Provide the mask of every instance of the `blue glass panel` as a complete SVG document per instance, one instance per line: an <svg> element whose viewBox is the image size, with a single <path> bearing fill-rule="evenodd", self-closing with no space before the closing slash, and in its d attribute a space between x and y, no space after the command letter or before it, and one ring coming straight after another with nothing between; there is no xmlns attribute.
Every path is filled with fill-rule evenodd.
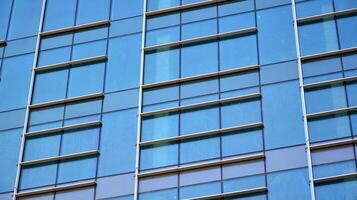
<svg viewBox="0 0 357 200"><path fill-rule="evenodd" d="M4 57L14 56L16 55L34 52L36 44L36 37L31 37L27 38L10 41L8 41L6 46L5 51Z"/></svg>
<svg viewBox="0 0 357 200"><path fill-rule="evenodd" d="M333 80L336 79L343 78L343 76L342 72L339 72L335 73L331 73L323 75L317 76L306 78L304 80L304 84L317 83L317 82ZM346 75L348 73L347 71Z"/></svg>
<svg viewBox="0 0 357 200"><path fill-rule="evenodd" d="M300 144L304 143L305 139L304 134L303 121L301 120L302 112L302 108L300 98L299 84L297 80L283 83L265 86L262 88L263 104L263 117L265 122L264 125L265 144L267 149L289 146Z"/></svg>
<svg viewBox="0 0 357 200"><path fill-rule="evenodd" d="M219 32L222 33L227 32L254 27L255 25L255 17L254 13L245 13L243 14L242 14L230 16L219 18ZM241 1L244 2L248 2L246 1Z"/></svg>
<svg viewBox="0 0 357 200"><path fill-rule="evenodd" d="M313 169L314 177L315 179L320 178L334 176L340 175L353 173L356 172L356 163L353 159L352 161L348 161L330 164L314 166Z"/></svg>
<svg viewBox="0 0 357 200"><path fill-rule="evenodd" d="M55 184L57 167L57 164L50 164L48 165L43 165L27 168L23 168L21 172L20 187L20 189L25 189Z"/></svg>
<svg viewBox="0 0 357 200"><path fill-rule="evenodd" d="M174 102L169 102L157 104L146 106L144 106L143 111L143 112L147 112L157 110L169 108L175 107L179 106L179 102L177 101L172 101Z"/></svg>
<svg viewBox="0 0 357 200"><path fill-rule="evenodd" d="M141 32L142 30L142 17L135 17L133 18L125 19L117 21L111 22L110 28L110 32L109 36L111 37L124 35Z"/></svg>
<svg viewBox="0 0 357 200"><path fill-rule="evenodd" d="M44 31L52 30L57 29L73 26L74 24L76 7L77 1L75 0L66 0L65 2L62 0L48 0L46 3L46 9L44 23Z"/></svg>
<svg viewBox="0 0 357 200"><path fill-rule="evenodd" d="M217 79L212 79L210 80L200 81L188 83L186 84L182 84L181 89L180 97L181 99L194 97L197 96L205 95L209 94L218 93L219 89L218 90L219 84Z"/></svg>
<svg viewBox="0 0 357 200"><path fill-rule="evenodd" d="M129 35L131 36L117 38L110 40L109 45L109 51L107 67L106 74L106 86L105 91L108 92L138 87L140 78L138 74L140 74L140 62L141 50L140 52L141 44L141 34Z"/></svg>
<svg viewBox="0 0 357 200"><path fill-rule="evenodd" d="M248 153L253 152L262 151L263 147L263 139L262 131L260 130L252 130L254 131L242 132L237 132L225 133L222 137L222 156L227 157L225 156L230 156Z"/></svg>
<svg viewBox="0 0 357 200"><path fill-rule="evenodd" d="M186 105L194 104L210 101L217 100L219 99L219 95L217 94L211 94L213 95L208 95L202 96L186 99L182 99L181 102L181 106Z"/></svg>
<svg viewBox="0 0 357 200"><path fill-rule="evenodd" d="M55 35L51 37L46 37L41 39L40 49L43 50L59 47L67 46L72 44L73 34L65 34L63 35Z"/></svg>
<svg viewBox="0 0 357 200"><path fill-rule="evenodd" d="M215 43L209 43L191 46L187 46L181 49L181 65L182 65L181 69L182 77L186 77L193 76L206 73L214 72L218 70L218 62L217 43L213 42Z"/></svg>
<svg viewBox="0 0 357 200"><path fill-rule="evenodd" d="M71 160L59 163L59 167L58 178L57 182L60 183L70 182L73 181L94 178L96 174L96 170L97 158L85 158L87 159L75 160Z"/></svg>
<svg viewBox="0 0 357 200"><path fill-rule="evenodd" d="M182 0L182 5L184 5L196 3L201 2L206 0Z"/></svg>
<svg viewBox="0 0 357 200"><path fill-rule="evenodd" d="M161 28L170 26L179 25L180 23L180 14L178 13L173 13L175 14L160 15L156 17L148 18L147 21L147 30L149 30Z"/></svg>
<svg viewBox="0 0 357 200"><path fill-rule="evenodd" d="M220 141L219 137L212 137L208 138L205 138L197 140L191 140L183 142L180 145L180 163L187 163L216 158L220 156Z"/></svg>
<svg viewBox="0 0 357 200"><path fill-rule="evenodd" d="M179 76L179 49L169 49L162 51L158 51L148 54L145 55L145 78L144 82L147 83L151 83L165 81L178 78Z"/></svg>
<svg viewBox="0 0 357 200"><path fill-rule="evenodd" d="M30 116L30 123L31 125L36 124L54 121L58 120L62 120L63 118L64 107L62 106L57 106L59 107L54 107L43 109L35 110L31 111Z"/></svg>
<svg viewBox="0 0 357 200"><path fill-rule="evenodd" d="M77 118L66 119L64 122L64 125L74 125L82 123L90 122L95 121L100 121L101 119L99 114L95 115L86 116Z"/></svg>
<svg viewBox="0 0 357 200"><path fill-rule="evenodd" d="M180 23L187 23L195 21L199 21L201 20L213 18L217 16L217 9L215 6L211 6L209 7L186 11L181 14L182 18L182 22Z"/></svg>
<svg viewBox="0 0 357 200"><path fill-rule="evenodd" d="M161 144L159 145L155 145L148 147L142 148L141 150L140 169L143 170L162 167L173 165L177 165L178 161L178 145L176 144Z"/></svg>
<svg viewBox="0 0 357 200"><path fill-rule="evenodd" d="M336 0L335 3L335 8L337 11L342 10L344 10L352 8L356 8L357 6L357 2L354 0Z"/></svg>
<svg viewBox="0 0 357 200"><path fill-rule="evenodd" d="M296 5L297 13L297 17L300 18L311 16L318 15L326 13L333 12L333 1L331 0L311 0L309 1L305 1L301 2Z"/></svg>
<svg viewBox="0 0 357 200"><path fill-rule="evenodd" d="M339 58L325 58L327 59L316 60L318 61L307 62L303 64L302 63L303 72L303 76L305 77L318 75L331 73L333 72L337 72L342 70L341 62Z"/></svg>
<svg viewBox="0 0 357 200"><path fill-rule="evenodd" d="M152 192L145 193L139 194L139 200L154 200L152 199L159 200L178 200L177 189L167 189L169 190L164 190Z"/></svg>
<svg viewBox="0 0 357 200"><path fill-rule="evenodd" d="M180 4L180 0L148 0L147 5L147 10L149 11L161 9L177 6L181 5Z"/></svg>
<svg viewBox="0 0 357 200"><path fill-rule="evenodd" d="M227 104L221 107L221 118L222 128L224 128L242 125L254 123L262 121L261 120L261 114L260 101L243 101L245 102L231 103Z"/></svg>
<svg viewBox="0 0 357 200"><path fill-rule="evenodd" d="M179 118L178 114L166 114L164 115L156 116L145 118L142 121L142 141L152 140L169 137L177 136L178 134L179 121L178 118Z"/></svg>
<svg viewBox="0 0 357 200"><path fill-rule="evenodd" d="M189 134L194 133L200 132L217 129L219 128L219 109L216 107L209 107L211 108L206 108L196 109L188 111L184 111L181 115L181 122L180 126L181 128L181 135Z"/></svg>
<svg viewBox="0 0 357 200"><path fill-rule="evenodd" d="M163 102L177 100L179 97L179 87L175 85L173 86L161 87L157 89L147 90L145 91L143 95L143 99L144 105L151 104L153 104Z"/></svg>
<svg viewBox="0 0 357 200"><path fill-rule="evenodd" d="M180 188L180 199L187 199L195 197L204 196L213 194L217 194L221 193L221 186L220 182L214 182L212 183L208 183L204 184L196 185L185 187Z"/></svg>
<svg viewBox="0 0 357 200"><path fill-rule="evenodd" d="M72 47L62 47L64 48L59 48L43 51L40 52L39 57L38 64L36 64L40 67L48 65L62 63L70 60L71 48Z"/></svg>
<svg viewBox="0 0 357 200"><path fill-rule="evenodd" d="M82 44L73 46L72 60L84 59L90 57L104 55L106 54L106 47L107 41L105 40L100 40L102 41L98 41ZM91 49L91 51L88 51L88 49Z"/></svg>
<svg viewBox="0 0 357 200"><path fill-rule="evenodd" d="M256 36L254 35L250 35L252 36L247 36L230 39L224 40L220 42L220 70L225 70L242 67L242 66L246 66L253 65L258 63L257 52Z"/></svg>
<svg viewBox="0 0 357 200"><path fill-rule="evenodd" d="M77 103L67 104L66 106L65 119L79 117L95 114L96 114L101 112L102 100L91 100L93 101L89 101Z"/></svg>
<svg viewBox="0 0 357 200"><path fill-rule="evenodd" d="M298 77L298 69L297 62L295 61L290 61L292 62L288 62L271 65L265 66L260 68L261 72L261 80L262 84L274 83L277 82L290 80L299 78Z"/></svg>
<svg viewBox="0 0 357 200"><path fill-rule="evenodd" d="M315 186L315 189L316 199L332 199L355 200L357 197L357 189L356 191L357 185L357 179L355 178L351 178L353 179L348 179L342 180L338 182L323 185Z"/></svg>
<svg viewBox="0 0 357 200"><path fill-rule="evenodd" d="M98 143L99 129L97 128L93 128L89 129L85 129L72 131L65 131L63 135L62 140L61 155L65 155L69 154L78 153L86 151L95 150L98 148Z"/></svg>
<svg viewBox="0 0 357 200"><path fill-rule="evenodd" d="M174 27L165 28L149 31L146 34L146 46L151 46L166 43L177 41L181 40L180 39L180 29L179 25Z"/></svg>
<svg viewBox="0 0 357 200"><path fill-rule="evenodd" d="M143 0L132 0L129 2L126 0L113 0L111 5L112 7L111 18L112 20L125 18L135 16L144 14L143 13Z"/></svg>
<svg viewBox="0 0 357 200"><path fill-rule="evenodd" d="M16 172L16 166L18 161L18 157L20 148L19 149L21 142L22 128L18 129L17 129L9 131L0 132L0 144L1 148L0 155L0 160L4 161L0 166L0 193L6 192L8 191L12 191L15 182Z"/></svg>
<svg viewBox="0 0 357 200"><path fill-rule="evenodd" d="M357 47L357 37L355 37L355 34L352 34L357 32L357 16L349 16L351 17L340 18L337 20L337 24L339 32L340 44L340 48L344 49L345 48Z"/></svg>
<svg viewBox="0 0 357 200"><path fill-rule="evenodd" d="M95 93L102 92L103 88L105 63L99 63L95 64L87 65L71 68L70 72L70 76L68 90L68 97L72 97L85 95Z"/></svg>
<svg viewBox="0 0 357 200"><path fill-rule="evenodd" d="M106 94L104 101L104 105L103 112L113 111L116 110L120 110L124 109L137 107L138 105L139 92L138 89L133 89L135 90L128 90L121 92Z"/></svg>
<svg viewBox="0 0 357 200"><path fill-rule="evenodd" d="M67 82L68 70L60 70L62 71L57 71L45 73L37 74L35 80L34 92L33 97L32 104L37 103L50 101L57 100L65 98L66 92Z"/></svg>
<svg viewBox="0 0 357 200"><path fill-rule="evenodd" d="M7 30L8 25L10 17L12 2L12 0L4 0L1 2L2 4L0 8L0 40L4 40L6 36Z"/></svg>
<svg viewBox="0 0 357 200"><path fill-rule="evenodd" d="M103 115L103 125L101 135L101 142L99 162L99 168L98 172L99 176L103 176L121 173L131 172L135 170L136 139L137 137L137 109L131 109L123 111L110 113Z"/></svg>
<svg viewBox="0 0 357 200"><path fill-rule="evenodd" d="M246 0L244 1L237 1L229 2L222 4L218 5L218 14L219 16L230 15L238 13L250 11L254 9L254 1L252 0Z"/></svg>
<svg viewBox="0 0 357 200"><path fill-rule="evenodd" d="M249 72L245 73L240 73L236 75L226 76L222 77L220 80L220 88L221 92L230 91L245 88L255 86L259 84L259 74L256 72Z"/></svg>
<svg viewBox="0 0 357 200"><path fill-rule="evenodd" d="M310 141L313 142L346 137L351 136L350 129L349 121L347 116L341 115L343 116L337 116L322 118L318 120L309 121L308 126L309 127Z"/></svg>
<svg viewBox="0 0 357 200"><path fill-rule="evenodd" d="M26 139L25 152L24 159L25 161L32 160L40 159L57 156L59 155L60 141L61 138L60 135L55 135L51 136L48 136L30 139Z"/></svg>
<svg viewBox="0 0 357 200"><path fill-rule="evenodd" d="M73 42L74 44L87 42L95 40L103 39L107 37L108 32L108 28L106 27L104 28L99 28L90 30L75 32L74 35L74 40Z"/></svg>
<svg viewBox="0 0 357 200"><path fill-rule="evenodd" d="M109 13L110 1L108 0L93 0L89 1L85 0L79 0L78 3L77 20L76 24L84 24L109 19Z"/></svg>
<svg viewBox="0 0 357 200"><path fill-rule="evenodd" d="M255 194L250 195L243 195L245 196L240 195L231 197L225 198L225 200L266 200L267 198L265 194Z"/></svg>
<svg viewBox="0 0 357 200"><path fill-rule="evenodd" d="M357 67L357 54L349 54L351 55L346 55L342 57L343 65L345 70L352 69L356 69Z"/></svg>
<svg viewBox="0 0 357 200"><path fill-rule="evenodd" d="M21 110L17 110L6 112L1 112L0 115L0 130L11 129L11 128L22 127L24 123L25 109L19 109Z"/></svg>
<svg viewBox="0 0 357 200"><path fill-rule="evenodd" d="M348 98L348 103L349 107L356 106L357 106L357 83L355 82L351 83L350 83L346 85L347 94Z"/></svg>
<svg viewBox="0 0 357 200"><path fill-rule="evenodd" d="M266 64L284 61L296 58L293 23L292 25L291 21L293 20L292 17L291 6L284 6L260 11L257 12L257 19L259 34L258 33L259 46L260 64ZM262 0L261 2L265 2L270 3L271 1Z"/></svg>
<svg viewBox="0 0 357 200"><path fill-rule="evenodd" d="M346 107L347 105L344 87L341 85L336 85L332 86L326 86L326 87L308 91L305 92L306 99L307 111L308 113L312 113L326 111Z"/></svg>
<svg viewBox="0 0 357 200"><path fill-rule="evenodd" d="M209 20L192 23L182 25L181 29L182 33L181 34L181 38L182 40L200 37L205 36L212 35L217 33L217 20L215 19L211 19L213 20Z"/></svg>
<svg viewBox="0 0 357 200"><path fill-rule="evenodd" d="M267 175L267 179L269 191L268 194L269 199L280 200L293 199L306 200L310 199L310 194L308 174L307 169L299 169L293 170L273 173Z"/></svg>
<svg viewBox="0 0 357 200"><path fill-rule="evenodd" d="M33 54L29 54L31 55L26 55L4 59L3 64L1 70L0 99L0 111L2 111L25 107L27 103L29 84L30 84L32 64L33 60Z"/></svg>
<svg viewBox="0 0 357 200"><path fill-rule="evenodd" d="M337 50L338 48L337 36L335 24L334 20L330 20L317 23L307 24L299 27L300 42L301 52L302 56L326 52L329 51Z"/></svg>
<svg viewBox="0 0 357 200"><path fill-rule="evenodd" d="M259 9L265 8L272 7L285 4L289 4L292 2L289 0L276 0L272 1L262 0L256 0L256 8Z"/></svg>
<svg viewBox="0 0 357 200"><path fill-rule="evenodd" d="M39 26L42 4L42 0L36 0L32 1L24 0L16 0L14 2L10 26L9 28L8 39L14 39L33 35L37 35Z"/></svg>
<svg viewBox="0 0 357 200"><path fill-rule="evenodd" d="M233 192L242 190L246 190L254 188L263 187L265 187L265 176L263 175L259 175L261 176L253 176L236 179L225 180L223 183L223 191L226 192Z"/></svg>

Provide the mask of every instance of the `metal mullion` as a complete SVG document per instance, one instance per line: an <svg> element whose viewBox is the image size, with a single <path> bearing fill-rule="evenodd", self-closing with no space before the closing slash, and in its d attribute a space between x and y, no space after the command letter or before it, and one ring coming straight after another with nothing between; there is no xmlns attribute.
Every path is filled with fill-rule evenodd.
<svg viewBox="0 0 357 200"><path fill-rule="evenodd" d="M298 26L296 10L296 4L295 0L291 0L292 7L293 21L295 40L297 59L298 57L298 68L300 96L301 101L303 122L304 126L305 140L305 144L307 160L307 163L309 179L310 192L311 200L315 200L315 196L314 179L312 165L312 159L310 147L310 142L307 115L305 97L304 84L302 68L302 62L303 60L300 53L300 43L299 37Z"/></svg>
<svg viewBox="0 0 357 200"><path fill-rule="evenodd" d="M143 94L144 74L144 69L145 51L144 53L146 34L146 15L145 15L147 7L147 0L143 0L143 16L142 24L141 53L140 75L139 90L138 106L137 125L137 131L136 152L135 164L134 191L134 200L138 200L139 186L139 178L140 158L140 150L141 130L141 116L142 110Z"/></svg>
<svg viewBox="0 0 357 200"><path fill-rule="evenodd" d="M25 144L26 140L25 135L27 131L29 119L30 109L33 94L35 75L35 69L37 65L38 55L39 57L40 37L40 33L42 30L46 5L47 0L43 0L42 5L40 19L37 35L35 52L34 57L32 69L31 78L28 95L27 104L25 114L24 124L23 129L21 141L20 150L18 161L17 169L14 187L13 195L12 200L16 200L17 196L16 195L18 192L19 188L21 171L21 167L20 163L22 162L24 154Z"/></svg>

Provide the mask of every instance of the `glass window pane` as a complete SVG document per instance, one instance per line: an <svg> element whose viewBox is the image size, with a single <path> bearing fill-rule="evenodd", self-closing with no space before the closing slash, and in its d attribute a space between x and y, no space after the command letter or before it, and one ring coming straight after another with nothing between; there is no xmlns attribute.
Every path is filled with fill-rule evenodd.
<svg viewBox="0 0 357 200"><path fill-rule="evenodd" d="M179 78L179 49L168 49L166 50L153 52L145 55L145 76L144 81L146 84L151 83L165 81Z"/></svg>
<svg viewBox="0 0 357 200"><path fill-rule="evenodd" d="M356 47L357 45L357 40L354 34L353 33L357 32L357 16L349 16L351 17L339 18L337 21L338 29L339 31L340 45L342 49L347 48Z"/></svg>
<svg viewBox="0 0 357 200"><path fill-rule="evenodd" d="M357 189L357 180L356 178L353 178L349 179L344 179L338 182L323 185L315 186L315 191L317 200L318 199L336 199L353 200L357 198L357 192L356 187Z"/></svg>
<svg viewBox="0 0 357 200"><path fill-rule="evenodd" d="M149 11L161 9L177 6L181 5L180 4L180 0L148 0L147 5L147 10Z"/></svg>
<svg viewBox="0 0 357 200"><path fill-rule="evenodd" d="M96 170L97 158L85 158L87 159L75 160L71 160L59 163L59 167L58 178L57 183L62 183L74 181L87 179L94 178L96 174Z"/></svg>
<svg viewBox="0 0 357 200"><path fill-rule="evenodd" d="M340 175L353 173L356 172L356 162L353 160L349 161L341 162L336 163L320 165L316 166L313 167L314 178L320 178L334 176Z"/></svg>
<svg viewBox="0 0 357 200"><path fill-rule="evenodd" d="M209 107L207 108L203 108L186 111L184 111L181 115L181 122L180 126L181 134L182 135L200 132L211 130L214 130L219 128L219 109L216 107Z"/></svg>
<svg viewBox="0 0 357 200"><path fill-rule="evenodd" d="M167 166L176 165L178 164L178 144L169 143L167 144L154 145L149 147L141 148L140 164L140 168L141 170L145 170L154 168L158 168Z"/></svg>
<svg viewBox="0 0 357 200"><path fill-rule="evenodd" d="M126 35L134 33L141 33L142 29L142 18L140 15L139 17L135 17L111 22L109 36L112 37ZM140 37L140 41L141 43L141 39Z"/></svg>
<svg viewBox="0 0 357 200"><path fill-rule="evenodd" d="M70 154L83 152L92 150L96 150L98 147L99 128L93 128L91 129L81 129L73 131L65 131L62 137L62 140L61 155L65 155Z"/></svg>
<svg viewBox="0 0 357 200"><path fill-rule="evenodd" d="M255 25L255 17L254 13L245 13L243 14L242 14L230 16L219 18L219 32L222 33L227 32L254 27ZM243 2L249 2L247 1L240 1Z"/></svg>
<svg viewBox="0 0 357 200"><path fill-rule="evenodd" d="M182 25L181 28L181 38L182 40L195 38L205 36L212 35L217 33L217 23L216 19L211 19L213 20L209 20L192 23Z"/></svg>
<svg viewBox="0 0 357 200"><path fill-rule="evenodd" d="M186 77L213 72L217 71L218 69L218 55L217 46L218 46L216 42L212 43L209 43L191 46L187 46L183 48L182 49L181 61L182 65L181 69L182 77Z"/></svg>
<svg viewBox="0 0 357 200"><path fill-rule="evenodd" d="M223 183L223 192L233 192L238 191L245 190L262 187L265 187L265 177L264 175L260 175L258 176L251 176L242 178L226 180Z"/></svg>
<svg viewBox="0 0 357 200"><path fill-rule="evenodd" d="M298 68L297 63L296 61L292 61L290 62L280 63L261 67L260 69L261 75L261 80L262 84L266 84L284 81L290 80L299 78L298 77Z"/></svg>
<svg viewBox="0 0 357 200"><path fill-rule="evenodd" d="M89 42L90 43L81 44L73 46L72 60L86 59L87 58L97 56L105 55L106 53L107 40L102 40L101 41ZM88 51L88 49L91 49L91 51Z"/></svg>
<svg viewBox="0 0 357 200"><path fill-rule="evenodd" d="M144 14L143 13L143 0L132 0L128 2L127 0L113 0L111 7L112 5L111 18L112 20L125 18L135 16Z"/></svg>
<svg viewBox="0 0 357 200"><path fill-rule="evenodd" d="M311 0L309 1L305 1L297 3L296 7L297 11L297 17L300 18L317 15L321 15L321 14L333 12L333 1L331 0Z"/></svg>
<svg viewBox="0 0 357 200"><path fill-rule="evenodd" d="M21 172L20 187L20 189L25 189L39 187L44 186L51 185L55 184L57 167L57 164L51 164L47 165L43 165L26 168L23 168Z"/></svg>
<svg viewBox="0 0 357 200"><path fill-rule="evenodd" d="M172 14L160 15L156 17L151 17L147 19L147 30L149 30L161 28L177 25L181 24L180 23L180 14L178 13L174 13Z"/></svg>
<svg viewBox="0 0 357 200"><path fill-rule="evenodd" d="M4 57L8 57L22 54L34 52L36 45L36 37L27 37L27 38L9 41L7 42L5 50ZM0 51L1 53L1 49L0 47Z"/></svg>
<svg viewBox="0 0 357 200"><path fill-rule="evenodd" d="M299 84L297 80L288 82L264 86L262 89L263 110L264 126L265 144L267 149L303 144L305 140L304 134L303 121L301 120L302 112L300 97Z"/></svg>
<svg viewBox="0 0 357 200"><path fill-rule="evenodd" d="M187 163L216 158L220 156L220 141L219 137L209 137L211 138L206 138L186 141L181 143L180 150L180 163Z"/></svg>
<svg viewBox="0 0 357 200"><path fill-rule="evenodd" d="M150 117L142 119L142 132L141 139L142 141L153 140L157 139L170 137L177 136L178 134L179 123L178 114L163 114L165 115L155 116Z"/></svg>
<svg viewBox="0 0 357 200"><path fill-rule="evenodd" d="M267 64L289 60L294 59L296 55L293 24L291 22L293 21L292 17L291 6L289 5L260 11L257 12L257 21L259 33L258 35L259 45L259 50L260 64ZM261 0L260 2L271 4L271 1ZM311 34L308 36L311 37ZM287 2L291 2L287 0Z"/></svg>
<svg viewBox="0 0 357 200"><path fill-rule="evenodd" d="M84 24L109 19L109 13L110 1L108 0L93 0L89 1L85 0L79 0L78 3L77 20L76 24Z"/></svg>
<svg viewBox="0 0 357 200"><path fill-rule="evenodd" d="M249 35L251 36L247 36L230 39L224 40L220 42L220 70L226 70L230 69L237 68L244 66L254 65L258 63L257 56L257 51L256 36L254 35Z"/></svg>
<svg viewBox="0 0 357 200"><path fill-rule="evenodd" d="M0 40L4 40L6 36L7 30L8 25L10 17L12 2L14 1L10 0L3 0L2 2L2 6L0 8Z"/></svg>
<svg viewBox="0 0 357 200"><path fill-rule="evenodd" d="M105 112L119 110L130 108L133 108L138 106L139 91L138 89L134 89L132 90L128 90L120 92L114 93L106 94L104 101L104 105L103 112Z"/></svg>
<svg viewBox="0 0 357 200"><path fill-rule="evenodd" d="M60 143L61 136L59 135L51 135L53 136L48 136L30 139L26 139L25 151L24 160L26 161L40 159L57 156L59 155Z"/></svg>
<svg viewBox="0 0 357 200"><path fill-rule="evenodd" d="M108 32L108 28L106 27L102 28L99 28L87 30L75 32L74 34L74 38L73 43L75 44L87 42L95 40L103 39L107 37Z"/></svg>
<svg viewBox="0 0 357 200"><path fill-rule="evenodd" d="M31 111L30 116L30 123L31 125L43 123L48 122L56 121L61 120L63 119L64 107L62 106L55 106L57 107L52 107L48 108L35 110Z"/></svg>
<svg viewBox="0 0 357 200"><path fill-rule="evenodd" d="M66 105L65 118L66 119L74 118L77 117L81 117L90 115L97 114L101 112L102 102L102 100L90 100L92 101L88 101L77 103L71 103Z"/></svg>
<svg viewBox="0 0 357 200"><path fill-rule="evenodd" d="M254 123L261 122L261 116L260 101L244 101L242 102L225 104L221 109L221 118L222 128L232 127Z"/></svg>
<svg viewBox="0 0 357 200"><path fill-rule="evenodd" d="M338 49L337 35L336 31L335 22L331 20L321 22L308 24L300 26L299 27L300 44L302 56L307 55L316 54L336 50Z"/></svg>
<svg viewBox="0 0 357 200"><path fill-rule="evenodd" d="M72 26L74 25L75 15L76 8L77 2L76 0L67 0L64 2L61 0L48 0L46 3L46 9L44 23L44 31L54 30L55 29L59 29Z"/></svg>
<svg viewBox="0 0 357 200"><path fill-rule="evenodd" d="M221 186L220 182L212 182L214 183L209 183L197 185L189 186L180 188L180 199L187 199L195 197L204 196L213 194L217 194L221 193Z"/></svg>
<svg viewBox="0 0 357 200"><path fill-rule="evenodd" d="M50 36L46 37L41 39L40 50L52 49L52 48L68 46L72 44L73 35L72 33L70 34L65 34Z"/></svg>
<svg viewBox="0 0 357 200"><path fill-rule="evenodd" d="M186 84L182 84L180 90L181 88L181 92L180 94L181 99L188 98L205 95L210 94L218 93L218 86L219 88L218 80L216 79L212 79L210 80L200 81L194 82L190 82Z"/></svg>
<svg viewBox="0 0 357 200"><path fill-rule="evenodd" d="M173 86L161 87L157 89L147 90L144 91L144 102L143 104L145 105L158 103L163 102L178 100L179 98L179 87L175 85Z"/></svg>
<svg viewBox="0 0 357 200"><path fill-rule="evenodd" d="M105 63L96 63L98 64L94 64L74 67L70 69L70 76L68 90L68 96L71 97L86 95L96 93L102 92L103 88Z"/></svg>
<svg viewBox="0 0 357 200"><path fill-rule="evenodd" d="M150 31L146 33L146 46L150 46L157 45L165 43L173 42L181 40L180 39L180 27L176 26L178 27L172 27L155 30Z"/></svg>
<svg viewBox="0 0 357 200"><path fill-rule="evenodd" d="M256 72L248 72L246 73L240 73L235 75L225 76L220 79L220 88L221 92L231 91L234 90L241 89L249 87L256 86L259 84L259 74Z"/></svg>
<svg viewBox="0 0 357 200"><path fill-rule="evenodd" d="M222 156L227 157L225 156L230 156L248 153L253 152L262 151L263 149L263 141L262 136L263 138L262 131L260 130L252 130L254 131L237 132L239 131L234 132L226 133L222 136Z"/></svg>
<svg viewBox="0 0 357 200"><path fill-rule="evenodd" d="M339 11L340 10L345 10L351 8L356 8L357 6L357 2L354 0L336 0L335 3L335 9Z"/></svg>
<svg viewBox="0 0 357 200"><path fill-rule="evenodd" d="M213 18L217 16L217 10L216 6L209 6L211 7L202 8L191 10L185 11L181 14L182 18L182 23L186 23L208 19Z"/></svg>
<svg viewBox="0 0 357 200"><path fill-rule="evenodd" d="M230 15L234 14L239 13L250 11L254 9L254 0L247 0L243 1L237 1L229 2L218 5L218 12L219 16Z"/></svg>
<svg viewBox="0 0 357 200"><path fill-rule="evenodd" d="M65 98L66 92L67 82L68 70L59 70L61 71L56 71L52 72L37 74L35 80L34 93L32 102L33 104L38 103L50 101L57 100Z"/></svg>
<svg viewBox="0 0 357 200"><path fill-rule="evenodd" d="M171 189L167 190L161 190L153 192L143 193L139 194L139 200L154 200L152 199L159 200L177 200L178 198L177 189Z"/></svg>
<svg viewBox="0 0 357 200"><path fill-rule="evenodd" d="M305 62L307 63L302 64L303 72L304 77L313 76L331 73L333 72L337 72L342 70L341 62L339 58L334 57L332 58L328 58L310 62Z"/></svg>
<svg viewBox="0 0 357 200"><path fill-rule="evenodd" d="M70 60L71 48L72 47L65 47L61 48L58 48L49 50L41 51L39 55L39 59L37 64L40 68L41 67L48 65L62 63Z"/></svg>

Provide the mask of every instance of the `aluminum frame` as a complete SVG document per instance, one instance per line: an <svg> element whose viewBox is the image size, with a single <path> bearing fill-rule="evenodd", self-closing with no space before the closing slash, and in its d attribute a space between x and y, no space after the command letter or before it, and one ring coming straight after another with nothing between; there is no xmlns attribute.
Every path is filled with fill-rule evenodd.
<svg viewBox="0 0 357 200"><path fill-rule="evenodd" d="M356 81L357 81L357 76L351 76L353 77L348 77L336 79L325 81L323 81L315 83L307 84L304 85L305 90L308 89L312 89L321 87L330 85L334 85L338 84L351 82Z"/></svg>
<svg viewBox="0 0 357 200"><path fill-rule="evenodd" d="M268 188L266 187L259 187L257 188L249 189L232 192L230 192L218 194L204 196L192 198L189 198L189 200L207 200L221 198L236 196L238 196L254 194L266 192L268 191Z"/></svg>
<svg viewBox="0 0 357 200"><path fill-rule="evenodd" d="M0 40L0 47L3 47L7 45L5 44L7 44L5 40Z"/></svg>
<svg viewBox="0 0 357 200"><path fill-rule="evenodd" d="M357 13L357 8L352 8L354 9L350 9L333 12L325 13L324 14L311 16L297 19L297 23L300 25L317 21L322 20L328 18L335 18L348 15Z"/></svg>
<svg viewBox="0 0 357 200"><path fill-rule="evenodd" d="M352 178L357 177L357 172L353 172L355 173L344 174L335 176L331 176L317 179L314 180L315 184L324 184L326 183L338 181L338 180Z"/></svg>
<svg viewBox="0 0 357 200"><path fill-rule="evenodd" d="M357 47L352 47L354 48L349 48L338 50L330 51L322 53L315 54L303 56L300 57L301 61L304 62L313 60L317 59L324 58L332 56L336 56L345 54L350 53L357 52Z"/></svg>
<svg viewBox="0 0 357 200"><path fill-rule="evenodd" d="M312 152L313 151L329 148L337 147L347 145L356 144L357 142L357 138L353 138L349 139L344 139L335 141L323 142L315 144L312 144L310 147Z"/></svg>
<svg viewBox="0 0 357 200"><path fill-rule="evenodd" d="M310 120L323 117L339 114L347 114L349 113L357 110L357 106L352 106L354 107L350 107L337 109L327 111L319 112L308 114L307 115L307 119Z"/></svg>

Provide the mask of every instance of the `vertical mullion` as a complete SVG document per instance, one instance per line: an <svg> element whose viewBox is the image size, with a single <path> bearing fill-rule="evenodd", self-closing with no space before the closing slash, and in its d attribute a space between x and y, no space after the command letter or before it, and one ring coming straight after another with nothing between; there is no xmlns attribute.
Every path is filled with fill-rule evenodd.
<svg viewBox="0 0 357 200"><path fill-rule="evenodd" d="M35 76L35 69L37 65L37 63L39 52L40 42L41 38L40 37L40 32L41 34L43 24L47 0L43 0L42 5L40 20L37 36L35 51L32 69L32 73L31 78L28 95L28 97L26 109L24 122L22 135L21 142L19 157L17 167L13 196L11 199L16 200L16 195L18 191L19 187L20 177L21 171L21 167L20 163L21 163L23 159L25 143L26 141L25 134L27 131L28 124L30 111L29 107L31 104L32 99L33 91Z"/></svg>
<svg viewBox="0 0 357 200"><path fill-rule="evenodd" d="M310 146L309 134L307 118L306 104L305 99L304 84L302 70L302 66L300 50L299 36L298 29L297 18L296 9L296 5L295 0L291 0L292 6L293 21L294 29L295 40L297 59L298 57L298 69L300 93L302 106L302 114L304 126L305 138L305 146L307 158L308 167L309 181L311 200L315 200L314 178L313 175L312 162Z"/></svg>
<svg viewBox="0 0 357 200"><path fill-rule="evenodd" d="M144 77L144 70L145 50L144 52L146 33L146 17L145 13L147 8L146 3L147 5L147 0L143 0L143 13L142 18L143 16L142 25L142 34L141 55L140 74L139 93L138 108L137 131L136 152L136 162L135 166L134 195L134 200L138 200L139 184L139 176L138 178L140 163L140 150L141 130L141 119L143 91Z"/></svg>

